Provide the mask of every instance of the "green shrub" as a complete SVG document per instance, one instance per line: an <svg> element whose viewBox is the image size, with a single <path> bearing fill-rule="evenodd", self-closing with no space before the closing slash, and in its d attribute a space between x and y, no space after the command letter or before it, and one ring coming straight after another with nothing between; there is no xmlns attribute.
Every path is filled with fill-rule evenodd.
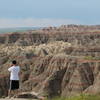
<svg viewBox="0 0 100 100"><path fill-rule="evenodd" d="M96 57L90 56L85 56L84 59L87 60L100 60L100 57Z"/></svg>
<svg viewBox="0 0 100 100"><path fill-rule="evenodd" d="M87 60L93 60L95 58L91 56L85 56L84 59Z"/></svg>

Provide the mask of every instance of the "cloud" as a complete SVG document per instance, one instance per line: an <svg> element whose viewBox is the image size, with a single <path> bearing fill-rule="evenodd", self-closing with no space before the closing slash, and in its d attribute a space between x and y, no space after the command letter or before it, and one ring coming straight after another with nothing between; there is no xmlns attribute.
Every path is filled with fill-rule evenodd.
<svg viewBox="0 0 100 100"><path fill-rule="evenodd" d="M80 21L71 19L55 19L43 18L39 19L33 18L28 18L24 19L0 19L0 28L4 28L15 27L39 27L54 26L59 26L63 24L80 24Z"/></svg>

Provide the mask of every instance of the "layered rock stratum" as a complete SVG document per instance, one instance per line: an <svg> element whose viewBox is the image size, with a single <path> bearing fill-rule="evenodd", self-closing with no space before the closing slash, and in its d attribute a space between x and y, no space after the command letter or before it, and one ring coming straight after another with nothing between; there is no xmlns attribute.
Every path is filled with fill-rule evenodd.
<svg viewBox="0 0 100 100"><path fill-rule="evenodd" d="M20 89L19 95L16 97L20 97L21 93L25 93L25 92L29 93L33 92L37 93L38 97L40 96L45 97L64 96L68 96L77 95L82 93L93 94L99 94L100 92L100 84L99 80L100 74L100 25L96 26L68 25L64 25L60 27L51 27L38 30L23 32L25 33L19 33L17 32L4 34L0 34L0 97L5 96L7 96L7 94L9 86L9 76L8 67L11 66L11 61L15 59L21 67Z"/></svg>

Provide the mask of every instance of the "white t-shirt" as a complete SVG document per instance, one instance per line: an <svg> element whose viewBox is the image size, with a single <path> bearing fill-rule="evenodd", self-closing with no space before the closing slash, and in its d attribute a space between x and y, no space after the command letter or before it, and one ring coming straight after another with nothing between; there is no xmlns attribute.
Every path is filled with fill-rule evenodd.
<svg viewBox="0 0 100 100"><path fill-rule="evenodd" d="M10 73L10 80L19 80L19 76L20 68L19 66L13 66L8 69L8 70Z"/></svg>

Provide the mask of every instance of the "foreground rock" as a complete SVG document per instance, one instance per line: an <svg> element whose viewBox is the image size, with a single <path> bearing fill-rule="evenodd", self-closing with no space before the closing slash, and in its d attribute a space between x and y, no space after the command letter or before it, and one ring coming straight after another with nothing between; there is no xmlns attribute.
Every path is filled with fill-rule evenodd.
<svg viewBox="0 0 100 100"><path fill-rule="evenodd" d="M44 97L42 97L38 96L38 94L34 92L23 92L25 93L21 93L14 96L14 98L18 98L22 99L20 98L25 99L31 99L44 100Z"/></svg>
<svg viewBox="0 0 100 100"><path fill-rule="evenodd" d="M6 59L4 63L0 62L2 63L0 67L1 71L0 72L1 76L0 81L1 79L0 88L0 95L3 96L3 95L7 96L7 95L9 80L8 78L9 74L7 70L11 63L12 59L16 59L21 67L22 74L21 77L21 85L20 92L26 92L33 91L37 93L41 96L44 97L65 96L76 95L83 92L87 90L87 91L92 89L94 92L94 87L97 87L96 92L97 94L99 90L98 88L99 86L99 82L98 82L100 67L99 69L100 63L98 60L87 60L83 59L86 57L82 54L82 52L80 56L75 56L74 54L70 56L71 53L67 53L62 50L63 46L66 45L65 48L65 49L69 50L70 47L64 43L64 45L60 44L60 42L59 41L57 45L53 46L53 42L51 47L50 44L43 46L43 45L38 46L24 47L24 48L16 46L16 50L15 48L14 50L15 46L5 47L1 48L1 59L3 55L4 56L6 57L3 59ZM42 49L40 48L44 48L45 52L44 52L38 53L38 50L36 49ZM30 94L25 94L25 95L19 95L20 98L20 96L24 97L26 95L26 97L28 96L32 97L32 95ZM47 47L48 49L48 53L46 54L44 53L47 52ZM100 53L97 50L98 54ZM58 46L59 47L61 48L58 49ZM84 49L80 49L78 50L82 50ZM93 87L90 86L94 85L93 86ZM35 51L34 49L35 47ZM5 72L5 76L4 74Z"/></svg>

